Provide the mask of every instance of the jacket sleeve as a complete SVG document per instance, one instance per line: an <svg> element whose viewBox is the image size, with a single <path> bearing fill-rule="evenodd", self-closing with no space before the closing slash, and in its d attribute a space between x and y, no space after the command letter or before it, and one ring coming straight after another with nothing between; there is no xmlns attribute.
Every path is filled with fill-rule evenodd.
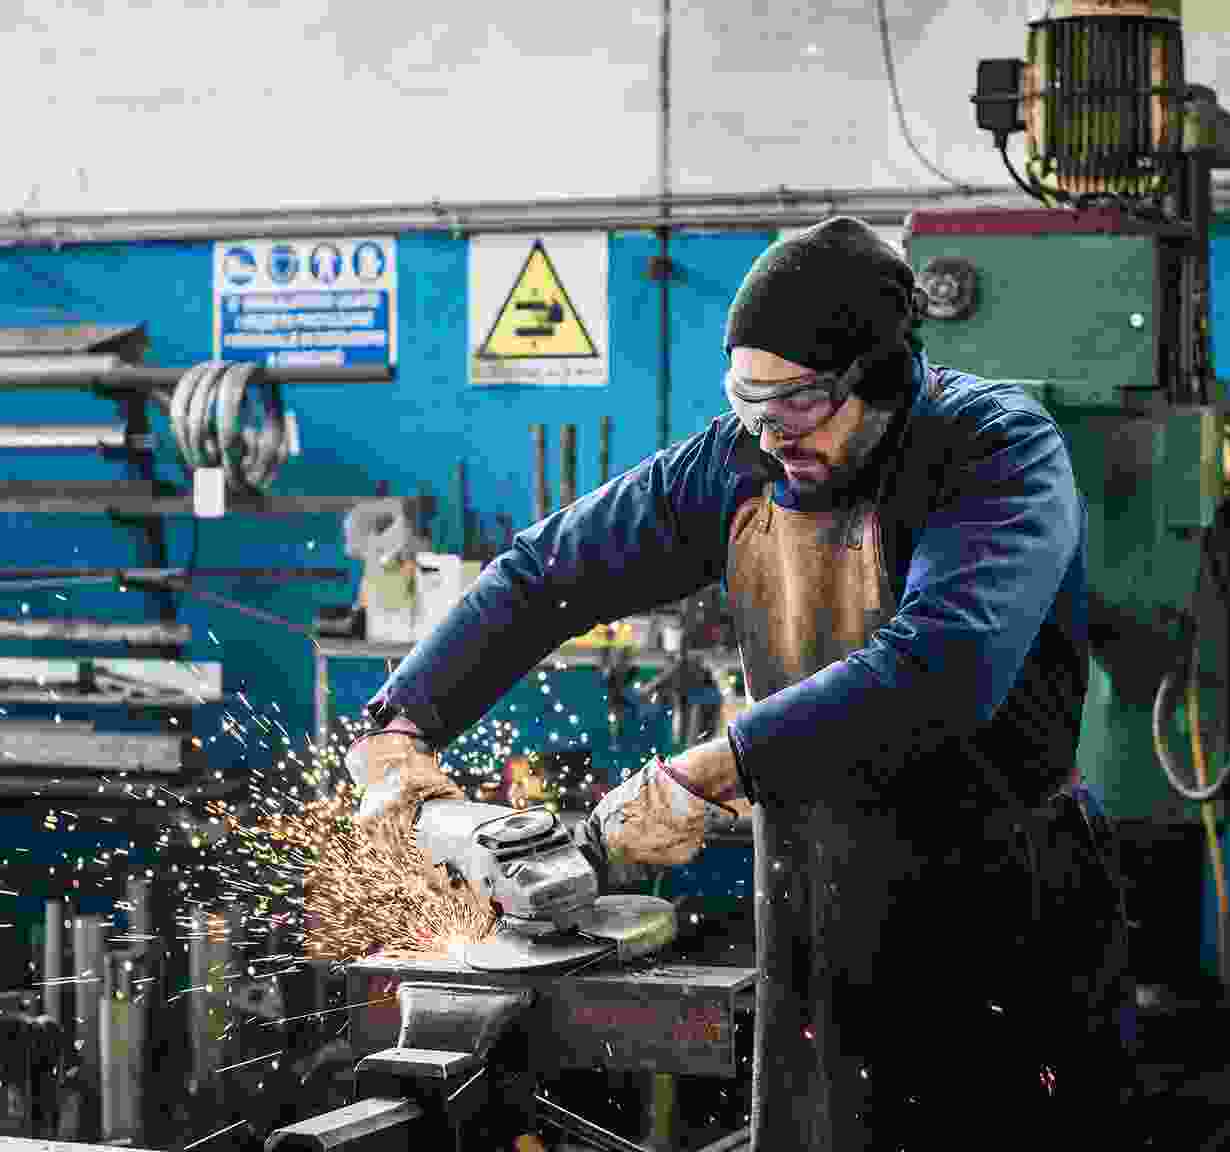
<svg viewBox="0 0 1230 1152"><path fill-rule="evenodd" d="M722 578L725 551L721 533L725 485L723 465L734 430L729 419L713 421L708 430L648 459L634 469L516 535L513 547L489 564L466 595L431 634L417 644L367 706L370 712L396 708L413 720L436 747L443 747L484 715L513 686L562 643L601 624L681 599Z"/></svg>
<svg viewBox="0 0 1230 1152"><path fill-rule="evenodd" d="M752 706L734 721L728 732L748 798L781 802L824 802L829 791L848 787L857 795L878 775L897 770L952 736L972 732L988 723L1014 686L1080 544L1083 512L1066 446L1055 424L1038 413L1000 408L971 435L968 451L947 466L947 482L917 541L898 612L860 650ZM832 763L819 749L832 750Z"/></svg>

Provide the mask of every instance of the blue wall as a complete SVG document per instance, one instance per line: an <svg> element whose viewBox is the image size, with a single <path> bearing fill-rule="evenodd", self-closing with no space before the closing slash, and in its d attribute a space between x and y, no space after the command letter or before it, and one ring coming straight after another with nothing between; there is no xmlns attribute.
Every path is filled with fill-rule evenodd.
<svg viewBox="0 0 1230 1152"><path fill-rule="evenodd" d="M409 233L398 238L399 363L393 383L295 386L288 399L299 420L304 455L286 462L274 491L318 495L373 495L381 481L396 495L428 489L438 500L437 529L454 523L452 473L465 461L467 502L491 540L500 540L495 516L507 515L518 530L532 520L530 424L546 424L548 491L558 499L560 425L577 425L579 492L598 485L598 431L603 415L611 418L610 464L612 476L635 465L658 446L659 289L646 273L658 242L647 232L609 236L610 386L601 389L467 386L467 242L441 233ZM151 364L181 367L209 358L212 349L211 244L153 243L0 253L0 326L56 324L77 320L147 325ZM683 233L673 239L671 438L695 433L726 406L721 388L724 313L741 277L772 233ZM318 604L349 602L357 585L358 567L343 556L341 515L303 515L281 520L237 516L200 523L195 562L202 566L331 566L351 568L353 585L210 585L211 590L309 625ZM297 743L313 728L312 646L304 637L184 597L179 618L194 628L191 659L223 661L226 691L242 690L266 712L274 702ZM5 514L0 563L6 566L104 566L147 563L138 533L97 516ZM0 616L61 614L140 620L153 614L143 595L98 585L14 590L0 585ZM111 401L77 392L0 392L0 423L114 422L119 416ZM120 466L80 456L0 455L0 475L15 480L107 480L123 476ZM380 662L334 665L338 712L354 712L384 676ZM664 738L665 724L641 717L620 749L599 741L595 762L609 772L638 762L642 749L632 736L644 729L644 749ZM595 673L578 671L565 678L570 711L580 709L597 740L606 713ZM165 419L153 407L160 477L183 484ZM186 564L193 548L191 518L167 520L171 565ZM198 716L198 735L218 734L218 708ZM0 642L0 656L29 654L28 644ZM460 544L446 534L440 543L454 549ZM39 655L61 654L41 645Z"/></svg>

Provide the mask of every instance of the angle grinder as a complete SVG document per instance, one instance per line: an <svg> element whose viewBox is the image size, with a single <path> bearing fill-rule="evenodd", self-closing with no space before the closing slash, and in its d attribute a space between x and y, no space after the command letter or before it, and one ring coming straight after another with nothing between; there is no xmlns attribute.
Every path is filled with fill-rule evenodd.
<svg viewBox="0 0 1230 1152"><path fill-rule="evenodd" d="M499 972L570 968L611 957L623 961L658 952L675 938L677 924L674 905L666 900L636 894L599 896L597 874L555 812L543 807L520 810L499 805L440 798L420 804L414 820L415 843L430 866L444 868L452 884L464 883L499 917L491 935L464 948L464 963L478 971Z"/></svg>

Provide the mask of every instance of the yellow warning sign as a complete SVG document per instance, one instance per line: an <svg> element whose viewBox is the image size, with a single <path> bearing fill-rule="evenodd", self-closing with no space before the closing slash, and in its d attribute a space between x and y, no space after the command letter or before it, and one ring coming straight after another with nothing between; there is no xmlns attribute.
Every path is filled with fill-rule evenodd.
<svg viewBox="0 0 1230 1152"><path fill-rule="evenodd" d="M541 240L536 240L488 335L477 351L477 358L484 359L597 358L599 354L584 324L568 296Z"/></svg>

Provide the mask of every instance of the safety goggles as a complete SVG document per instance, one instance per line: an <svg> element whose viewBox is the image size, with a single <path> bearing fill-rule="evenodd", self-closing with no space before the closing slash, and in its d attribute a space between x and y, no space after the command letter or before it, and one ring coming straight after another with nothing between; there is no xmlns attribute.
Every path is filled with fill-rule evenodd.
<svg viewBox="0 0 1230 1152"><path fill-rule="evenodd" d="M786 439L799 439L820 427L840 409L862 376L862 360L857 358L845 372L810 372L795 377L772 380L752 380L728 371L725 386L728 399L745 427L757 438L765 428Z"/></svg>

